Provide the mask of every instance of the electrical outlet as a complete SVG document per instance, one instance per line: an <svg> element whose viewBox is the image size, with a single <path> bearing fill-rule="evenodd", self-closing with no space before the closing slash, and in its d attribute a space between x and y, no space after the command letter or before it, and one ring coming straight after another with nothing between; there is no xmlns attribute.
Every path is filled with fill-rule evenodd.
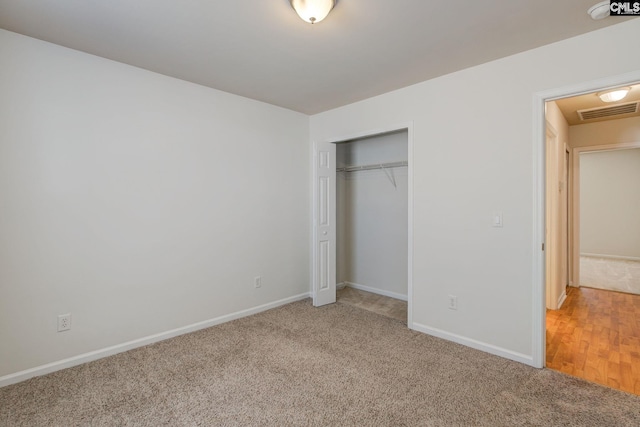
<svg viewBox="0 0 640 427"><path fill-rule="evenodd" d="M457 296L452 295L448 295L448 302L449 300L448 308L452 310L457 310Z"/></svg>
<svg viewBox="0 0 640 427"><path fill-rule="evenodd" d="M261 286L261 276L256 276L254 279L254 287L256 288L260 288Z"/></svg>
<svg viewBox="0 0 640 427"><path fill-rule="evenodd" d="M68 314L58 315L58 324L57 322L58 329L57 327L58 332L66 331L71 329L71 315L69 312Z"/></svg>

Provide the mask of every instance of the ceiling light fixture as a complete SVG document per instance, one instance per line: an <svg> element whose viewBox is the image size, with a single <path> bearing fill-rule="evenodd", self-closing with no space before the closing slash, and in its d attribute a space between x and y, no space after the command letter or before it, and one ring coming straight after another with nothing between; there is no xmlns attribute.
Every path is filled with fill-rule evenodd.
<svg viewBox="0 0 640 427"><path fill-rule="evenodd" d="M596 4L589 8L587 12L593 20L598 20L606 18L610 15L610 1L606 0L608 1L603 1Z"/></svg>
<svg viewBox="0 0 640 427"><path fill-rule="evenodd" d="M626 97L628 93L631 89L630 87L622 87L604 91L597 93L598 97L604 102L614 102L619 101Z"/></svg>
<svg viewBox="0 0 640 427"><path fill-rule="evenodd" d="M314 24L323 20L330 12L334 7L337 1L338 0L290 0L291 5L300 17L300 18L309 23Z"/></svg>

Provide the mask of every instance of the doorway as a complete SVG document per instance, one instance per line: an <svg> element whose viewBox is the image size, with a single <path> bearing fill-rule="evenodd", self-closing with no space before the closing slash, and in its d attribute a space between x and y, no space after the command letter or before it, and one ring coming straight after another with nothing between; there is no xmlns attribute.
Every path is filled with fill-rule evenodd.
<svg viewBox="0 0 640 427"><path fill-rule="evenodd" d="M585 98L600 101L594 92L565 98L547 99L545 121L549 120L549 110L560 109L570 130L569 162L566 147L550 153L549 126L545 130L545 176L547 180L545 190L545 242L548 246L545 253L545 272L547 308L545 315L544 366L598 383L640 395L640 375L634 374L640 367L640 342L633 331L640 314L640 297L624 294L579 287L586 284L578 261L586 243L582 222L587 213L581 203L581 158L583 154L600 150L610 152L615 148L629 148L637 143L625 140L631 133L640 136L640 114L625 113L620 117L609 117L587 122L579 110L575 116L569 116L566 106ZM554 274L563 277L562 284L571 283L564 304L558 303L557 307L549 306L548 289ZM601 189L600 195L588 194L598 199L594 202L600 211L609 204L601 198L625 190L624 180ZM581 110L607 113L619 109L605 106ZM548 212L557 209L558 203L565 204L566 210L560 209L560 222ZM616 232L602 231L591 243L605 244L600 238ZM566 251L569 256L563 260L554 250ZM627 100L627 105L640 102L639 96ZM620 172L623 168L620 163L609 168ZM602 175L592 178L601 185L604 181ZM547 262L550 257L562 262L555 264ZM564 187L568 190L566 195L558 196ZM613 211L604 215L613 221ZM624 81L634 89L639 86ZM562 236L564 241L558 241L557 235ZM632 166L629 170L636 174Z"/></svg>
<svg viewBox="0 0 640 427"><path fill-rule="evenodd" d="M579 164L578 176L580 192L577 196L580 214L580 244L579 259L581 286L640 295L640 220L638 214L640 210L640 140L637 146L633 143L623 148L613 146L585 147L578 150Z"/></svg>
<svg viewBox="0 0 640 427"><path fill-rule="evenodd" d="M532 260L533 267L532 276L533 289L532 306L532 365L539 368L545 367L546 353L546 274L545 259L546 225L545 220L546 206L545 151L546 141L546 102L568 97L596 92L605 88L611 88L623 86L640 81L640 69L623 75L611 76L592 81L541 91L533 94L532 118L534 123L532 143L533 161L533 180L534 208L532 214L533 219ZM577 285L578 272L574 263L572 270ZM576 234L569 226L569 231L572 242L575 238ZM578 214L572 211L572 220ZM575 244L571 250L575 252Z"/></svg>
<svg viewBox="0 0 640 427"><path fill-rule="evenodd" d="M368 291L380 296L406 300L406 320L408 327L412 329L412 270L413 250L412 237L413 173L412 166L413 140L412 123L315 143L313 153L313 202L312 275L314 305L319 306L336 302L336 284L362 291ZM349 204L346 189L356 196L358 202ZM395 198L395 203L384 203L392 200L379 197L384 193ZM393 254L393 247L406 255L399 258ZM348 224L343 221L346 214L353 223ZM400 145L404 154L396 159ZM385 258L394 258L392 263L385 263ZM401 201L397 198L402 192L406 195ZM403 220L390 222L399 215ZM381 270L376 274L369 274L374 269ZM400 240L398 234L400 229L404 230ZM376 260L376 246L380 253ZM336 154L341 151L339 163ZM376 215L367 215L373 211Z"/></svg>
<svg viewBox="0 0 640 427"><path fill-rule="evenodd" d="M336 179L336 229L337 233L336 274L338 300L406 322L407 318L407 287L408 211L407 175L408 159L407 130L394 132L338 143L336 147L337 174Z"/></svg>

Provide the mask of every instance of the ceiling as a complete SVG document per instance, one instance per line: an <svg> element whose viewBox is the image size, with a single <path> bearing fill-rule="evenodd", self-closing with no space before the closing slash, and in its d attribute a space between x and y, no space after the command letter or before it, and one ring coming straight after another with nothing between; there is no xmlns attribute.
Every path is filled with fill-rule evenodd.
<svg viewBox="0 0 640 427"><path fill-rule="evenodd" d="M475 65L621 22L630 18L611 17L594 22L585 11L597 0L480 0L454 3L429 0L339 0L334 10L323 22L313 25L303 22L285 0L0 0L0 28L153 71L308 114L314 114Z"/></svg>
<svg viewBox="0 0 640 427"><path fill-rule="evenodd" d="M640 116L640 107L637 112L598 118L582 121L577 111L617 106L640 101L640 84L629 85L631 89L625 98L617 102L609 103L605 103L597 96L597 92L556 100L556 103L570 126L603 121L614 120L631 117L636 117Z"/></svg>

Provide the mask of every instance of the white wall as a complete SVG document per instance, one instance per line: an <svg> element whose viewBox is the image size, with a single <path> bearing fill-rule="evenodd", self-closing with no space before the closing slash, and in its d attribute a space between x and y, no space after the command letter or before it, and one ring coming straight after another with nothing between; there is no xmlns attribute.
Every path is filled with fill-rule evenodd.
<svg viewBox="0 0 640 427"><path fill-rule="evenodd" d="M408 209L407 167L389 169L396 181L396 188L384 171L380 169L337 174L337 283L347 282L368 287L387 295L406 299L407 292ZM337 145L337 167L403 161L408 160L408 135L405 131L355 141Z"/></svg>
<svg viewBox="0 0 640 427"><path fill-rule="evenodd" d="M0 238L0 377L59 360L301 294L309 292L309 157L307 116L0 30ZM56 333L56 315L72 312L72 331ZM253 277L262 275L262 288L254 289Z"/></svg>
<svg viewBox="0 0 640 427"><path fill-rule="evenodd" d="M533 324L533 275L534 225L533 99L536 93L605 77L634 71L640 68L640 56L615 47L623 40L640 39L640 20L636 19L547 46L457 72L311 117L311 141L333 140L341 135L356 134L412 121L414 148L414 219L413 320L415 328L472 345L532 364ZM504 228L492 228L491 223L493 211L503 211ZM458 296L458 310L447 309L449 294Z"/></svg>
<svg viewBox="0 0 640 427"><path fill-rule="evenodd" d="M544 47L467 69L311 117L302 115L6 32L1 30L0 111L0 376L10 373L309 291L309 140L329 140L413 121L414 161L414 223L413 317L414 327L530 363L532 351L533 221L533 97L536 92L639 70L640 57L615 46L640 38L640 20L635 19ZM55 333L55 315L73 312L73 331ZM504 212L504 228L491 228L492 212ZM448 294L458 295L458 311L447 309ZM252 278L262 274L264 286L256 292Z"/></svg>
<svg viewBox="0 0 640 427"><path fill-rule="evenodd" d="M626 257L640 259L640 149L627 149L622 150L580 153L580 212L580 249L581 253L619 257Z"/></svg>

